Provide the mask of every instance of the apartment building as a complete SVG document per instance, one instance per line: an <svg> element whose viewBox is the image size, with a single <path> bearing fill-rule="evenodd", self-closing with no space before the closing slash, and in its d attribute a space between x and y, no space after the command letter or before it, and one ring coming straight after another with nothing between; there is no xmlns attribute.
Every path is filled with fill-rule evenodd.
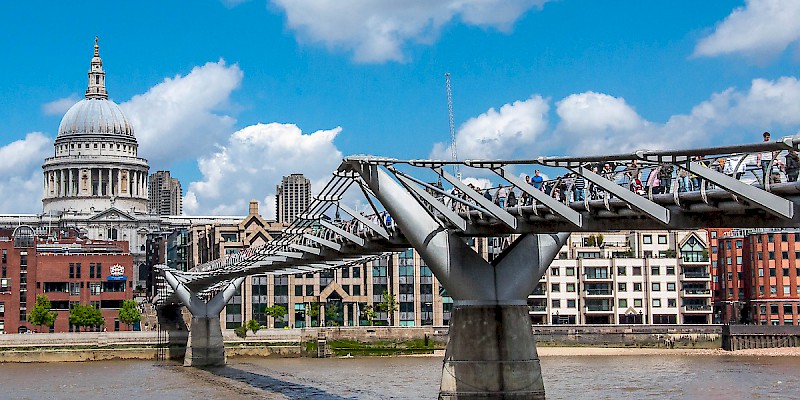
<svg viewBox="0 0 800 400"><path fill-rule="evenodd" d="M755 323L763 325L798 325L800 310L800 244L800 230L767 230L759 229L734 231L718 240L719 263L718 276L720 287L716 301L723 323Z"/></svg>

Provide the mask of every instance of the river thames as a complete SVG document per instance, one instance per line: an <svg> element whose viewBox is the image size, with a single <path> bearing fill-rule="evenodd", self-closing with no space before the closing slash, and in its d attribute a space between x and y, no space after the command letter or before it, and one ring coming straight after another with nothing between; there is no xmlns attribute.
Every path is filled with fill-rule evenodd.
<svg viewBox="0 0 800 400"><path fill-rule="evenodd" d="M177 364L142 361L121 361L32 364L0 364L0 399L68 399L125 398L170 400L175 399L379 399L435 399L438 394L442 357L341 358L323 359L231 358L227 367L205 371L182 367ZM669 355L665 356L591 356L541 357L548 399L756 399L797 399L800 392L800 357L759 357L712 355Z"/></svg>

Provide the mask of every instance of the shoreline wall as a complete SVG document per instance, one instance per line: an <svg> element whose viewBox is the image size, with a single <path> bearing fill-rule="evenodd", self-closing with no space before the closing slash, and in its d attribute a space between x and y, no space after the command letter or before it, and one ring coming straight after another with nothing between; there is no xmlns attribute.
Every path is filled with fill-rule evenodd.
<svg viewBox="0 0 800 400"><path fill-rule="evenodd" d="M148 331L144 332L104 332L13 334L0 335L0 362L48 362L129 359L158 360L163 359L181 359L185 350L187 331L160 332ZM364 343L405 342L416 340L433 341L443 346L448 340L448 327L327 327L321 328L284 329L262 329L255 335L249 332L246 338L239 338L231 330L223 330L227 356L296 357L304 356L304 343L316 342L321 334L328 340L352 341ZM539 346L650 347L720 348L722 325L663 325L627 326L571 325L537 326L532 327Z"/></svg>

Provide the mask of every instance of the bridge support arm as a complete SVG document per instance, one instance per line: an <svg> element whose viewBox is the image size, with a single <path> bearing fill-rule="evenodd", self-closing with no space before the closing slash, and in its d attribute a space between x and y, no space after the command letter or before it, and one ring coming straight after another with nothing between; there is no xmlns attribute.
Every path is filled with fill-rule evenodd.
<svg viewBox="0 0 800 400"><path fill-rule="evenodd" d="M455 231L439 225L413 196L379 167L370 163L351 162L378 199L390 213L405 236L421 256L454 300L454 307L450 321L449 338L443 366L439 399L477 399L492 398L515 399L544 399L544 386L537 352L527 307L527 296L533 291L541 277L566 241L569 234L522 234L490 264L468 245Z"/></svg>
<svg viewBox="0 0 800 400"><path fill-rule="evenodd" d="M187 288L184 284L179 282L171 272L163 270L166 281L173 289L180 300L185 304L192 315L184 360L184 366L201 367L224 366L226 362L224 343L220 322L220 314L245 279L244 277L237 278L232 281L220 292L207 302L205 302Z"/></svg>

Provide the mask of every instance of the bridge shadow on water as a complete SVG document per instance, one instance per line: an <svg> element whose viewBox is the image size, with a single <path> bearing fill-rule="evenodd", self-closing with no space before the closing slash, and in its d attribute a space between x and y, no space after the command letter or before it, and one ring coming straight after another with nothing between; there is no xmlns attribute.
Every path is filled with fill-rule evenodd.
<svg viewBox="0 0 800 400"><path fill-rule="evenodd" d="M320 399L349 400L358 399L358 397L343 397L339 395L327 392L317 387L286 381L267 375L263 375L244 370L227 366L219 368L208 368L204 370L220 377L240 382L249 385L254 388L266 392L263 394L278 394L294 400L311 399Z"/></svg>

